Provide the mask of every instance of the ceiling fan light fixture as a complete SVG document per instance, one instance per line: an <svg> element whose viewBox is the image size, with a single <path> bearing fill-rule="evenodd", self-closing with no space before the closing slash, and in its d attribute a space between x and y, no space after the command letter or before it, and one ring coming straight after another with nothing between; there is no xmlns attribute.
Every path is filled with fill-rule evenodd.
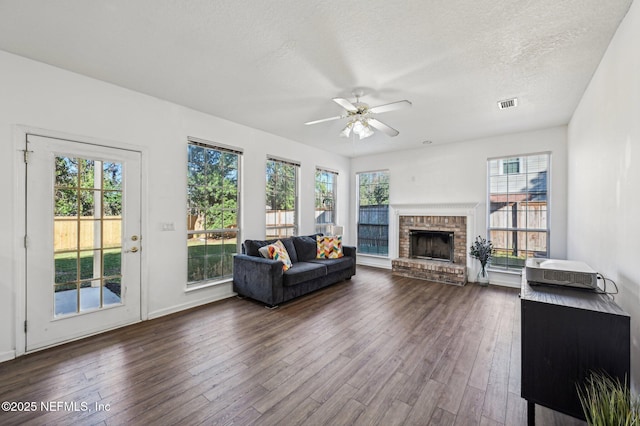
<svg viewBox="0 0 640 426"><path fill-rule="evenodd" d="M344 137L347 138L349 137L353 126L353 122L349 122L343 129L340 134L340 137Z"/></svg>
<svg viewBox="0 0 640 426"><path fill-rule="evenodd" d="M333 101L339 105L345 110L342 115L306 122L305 125L311 125L346 118L350 120L340 133L341 137L348 138L351 134L358 135L359 139L363 139L372 136L376 130L381 132L391 137L397 136L400 133L396 130L375 118L375 114L381 113L398 109L412 105L410 101L404 100L393 102L386 104L370 107L365 103L360 103L361 91L358 90L353 93L356 98L355 103L343 98L333 98Z"/></svg>
<svg viewBox="0 0 640 426"><path fill-rule="evenodd" d="M354 121L352 125L352 129L354 133L358 136L360 140L371 136L375 133L373 131L367 122L366 118L361 117Z"/></svg>
<svg viewBox="0 0 640 426"><path fill-rule="evenodd" d="M362 122L361 120L356 120L353 124L353 132L358 135L360 136L362 132L363 132L365 127Z"/></svg>
<svg viewBox="0 0 640 426"><path fill-rule="evenodd" d="M360 139L363 139L371 136L375 133L373 131L369 126L369 125L365 123L359 135Z"/></svg>

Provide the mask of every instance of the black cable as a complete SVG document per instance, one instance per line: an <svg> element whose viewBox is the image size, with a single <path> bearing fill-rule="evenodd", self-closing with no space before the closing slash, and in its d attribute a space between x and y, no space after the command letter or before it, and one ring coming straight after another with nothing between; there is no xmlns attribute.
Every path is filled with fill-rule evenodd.
<svg viewBox="0 0 640 426"><path fill-rule="evenodd" d="M600 294L604 294L610 296L611 300L615 300L614 299L613 295L618 294L619 290L616 283L612 279L608 278L607 278L603 275L599 273L596 273L597 280L598 279L603 281L604 288L602 290L598 287L595 291ZM607 281L611 282L615 288L615 292L608 292L607 289Z"/></svg>

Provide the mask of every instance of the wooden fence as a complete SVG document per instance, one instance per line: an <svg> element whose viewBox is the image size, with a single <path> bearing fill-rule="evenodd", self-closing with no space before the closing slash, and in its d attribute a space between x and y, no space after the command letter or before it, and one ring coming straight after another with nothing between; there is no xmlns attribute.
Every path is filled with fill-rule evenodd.
<svg viewBox="0 0 640 426"><path fill-rule="evenodd" d="M546 253L548 245L546 234L548 213L546 201L508 204L492 210L490 217L491 239L495 248L499 251L511 252L515 251L517 256L526 256L531 255L535 252L540 253ZM511 228L526 228L532 231L521 231L517 232L504 230Z"/></svg>
<svg viewBox="0 0 640 426"><path fill-rule="evenodd" d="M77 250L79 242L79 248L83 248L87 249L96 248L96 230L93 228L97 221L91 220L69 220L69 217L54 217L54 247L55 251ZM117 216L110 216L109 219L102 220L102 247L120 247L122 238L121 217ZM98 227L98 236L100 231ZM77 231L79 226L80 232Z"/></svg>

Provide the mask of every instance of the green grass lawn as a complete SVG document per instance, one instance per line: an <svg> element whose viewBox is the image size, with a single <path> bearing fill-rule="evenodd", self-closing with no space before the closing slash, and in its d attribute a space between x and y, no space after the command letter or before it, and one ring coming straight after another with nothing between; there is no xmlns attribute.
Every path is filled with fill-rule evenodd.
<svg viewBox="0 0 640 426"><path fill-rule="evenodd" d="M231 276L232 273L233 255L237 253L237 246L235 240L226 240L222 241L210 240L192 240L188 242L188 281L192 282Z"/></svg>
<svg viewBox="0 0 640 426"><path fill-rule="evenodd" d="M76 283L78 280L78 257L77 252L70 252L68 253L59 253L54 256L55 276L55 283L60 285L56 285L56 291L76 289ZM121 255L121 249L109 249L104 251L103 268L104 266L103 277L113 277L113 279L107 279L106 286L112 291L120 296ZM90 251L80 252L80 280L87 280L94 277L94 255L98 252Z"/></svg>
<svg viewBox="0 0 640 426"><path fill-rule="evenodd" d="M232 275L233 256L237 251L237 246L235 240L206 240L208 241L196 239L188 241L188 281L200 281L213 278L221 278ZM78 278L78 265L76 252L56 254L54 259L55 265L55 277L56 291L60 291L76 289ZM103 262L104 272L103 276L107 277L105 285L116 294L120 296L121 254L121 249L109 249L104 251L104 258ZM94 251L89 251L80 252L80 280L89 280L94 277Z"/></svg>
<svg viewBox="0 0 640 426"><path fill-rule="evenodd" d="M202 239L195 238L187 240L188 252L188 258L209 255L227 253L236 253L236 239L227 239L223 240L211 239L206 240Z"/></svg>

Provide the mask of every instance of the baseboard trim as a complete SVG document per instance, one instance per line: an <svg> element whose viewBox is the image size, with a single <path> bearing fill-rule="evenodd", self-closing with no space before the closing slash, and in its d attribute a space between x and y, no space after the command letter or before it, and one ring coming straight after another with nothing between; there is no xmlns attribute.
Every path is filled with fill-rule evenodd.
<svg viewBox="0 0 640 426"><path fill-rule="evenodd" d="M521 277L519 274L499 272L500 271L493 271L489 270L489 276L490 284L495 285L506 287L515 288L520 288L521 284Z"/></svg>
<svg viewBox="0 0 640 426"><path fill-rule="evenodd" d="M0 353L0 363L12 360L16 358L16 354L14 350L11 351L1 352Z"/></svg>
<svg viewBox="0 0 640 426"><path fill-rule="evenodd" d="M236 292L230 292L222 295L218 295L185 303L154 311L148 313L148 318L149 320L161 317L182 311L207 304L222 300L236 296Z"/></svg>
<svg viewBox="0 0 640 426"><path fill-rule="evenodd" d="M385 269L392 270L391 259L379 257L358 255L357 258L356 264L359 265L367 266Z"/></svg>

